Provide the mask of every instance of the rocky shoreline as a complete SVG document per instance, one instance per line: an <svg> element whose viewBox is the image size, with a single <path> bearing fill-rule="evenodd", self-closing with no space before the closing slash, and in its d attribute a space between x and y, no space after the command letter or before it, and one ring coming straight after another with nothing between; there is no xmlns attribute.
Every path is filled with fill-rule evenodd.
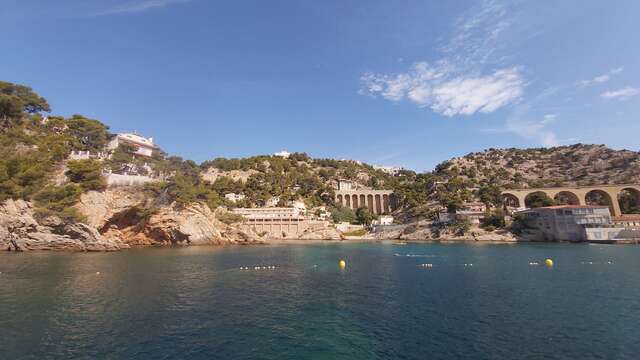
<svg viewBox="0 0 640 360"><path fill-rule="evenodd" d="M218 216L205 205L196 203L186 207L170 204L159 206L152 213L144 214L145 200L135 189L117 189L100 192L92 191L84 194L76 207L86 219L85 223L63 220L54 216L39 218L32 203L22 200L7 200L0 205L0 249L11 251L55 250L74 251L116 251L133 247L219 245L234 244L260 244L265 242L256 232L242 230L236 226L224 223L218 220Z"/></svg>
<svg viewBox="0 0 640 360"><path fill-rule="evenodd" d="M237 224L227 224L219 220L226 210L222 209L211 211L207 205L196 203L183 207L176 204L163 204L148 212L148 200L134 188L115 188L99 192L91 191L84 194L75 208L86 218L84 223L63 220L54 216L39 218L32 203L22 200L7 200L0 205L0 249L11 251L111 251L142 247L177 246L277 244L304 244L347 241L352 242L369 242L392 241L398 242L477 243L493 244L498 243L515 243L523 240L506 231L487 232L476 226L463 236L442 232L435 232L429 222L409 224L396 230L376 232L357 237L346 237L333 227L306 232L296 239L275 239L263 237L253 231L242 230Z"/></svg>

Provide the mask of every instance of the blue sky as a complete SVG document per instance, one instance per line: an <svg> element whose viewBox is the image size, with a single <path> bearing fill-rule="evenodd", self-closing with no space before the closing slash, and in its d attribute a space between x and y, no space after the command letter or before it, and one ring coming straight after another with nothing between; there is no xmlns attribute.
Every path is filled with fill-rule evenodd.
<svg viewBox="0 0 640 360"><path fill-rule="evenodd" d="M376 164L403 166L417 170L430 170L442 160L491 147L536 147L576 143L603 143L612 147L639 150L640 118L640 1L623 1L459 1L239 0L229 1L183 0L2 0L0 43L0 79L29 85L49 100L56 114L68 115L78 113L105 121L114 132L135 131L153 138L167 152L200 161L220 156L236 157L270 153L282 150L305 151L315 157L352 158Z"/></svg>

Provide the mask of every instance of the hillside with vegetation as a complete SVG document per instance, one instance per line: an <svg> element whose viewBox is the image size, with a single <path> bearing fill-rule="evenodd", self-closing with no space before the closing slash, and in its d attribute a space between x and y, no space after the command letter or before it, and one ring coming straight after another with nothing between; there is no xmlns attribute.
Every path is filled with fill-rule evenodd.
<svg viewBox="0 0 640 360"><path fill-rule="evenodd" d="M480 152L473 153L441 163L435 168L435 173L444 175L448 177L457 176L470 181L476 186L487 184L496 184L505 188L533 188L563 186L574 186L602 184L640 183L640 153L627 150L614 150L602 145L575 144L575 145L546 148L518 149L491 149Z"/></svg>
<svg viewBox="0 0 640 360"><path fill-rule="evenodd" d="M155 150L151 156L137 156L132 148L124 144L114 149L107 149L107 145L115 135L109 132L109 127L98 120L79 115L68 117L49 115L51 108L48 101L26 86L0 81L0 203L8 201L25 201L21 209L29 208L38 223L91 223L102 232L109 232L109 226L119 224L141 242L160 241L167 237L172 241L183 238L177 230L149 230L148 224L155 218L159 223L171 221L171 216L202 216L205 222L221 209L264 206L275 199L279 207L302 201L311 212L329 211L334 222L355 222L367 225L376 217L366 209L351 210L334 203L338 180L351 180L357 189L393 189L398 207L393 214L399 222L408 222L418 219L436 219L442 211L454 212L470 201L481 201L498 211L502 206L501 190L505 189L600 184L640 183L640 153L626 150L613 150L601 145L577 145L547 148L521 149L492 149L445 161L430 172L418 173L407 169L391 174L367 164L352 160L314 159L302 151L288 156L262 155L238 159L217 158L200 164ZM120 173L148 176L154 180L134 190L136 202L129 204L130 208L119 207L116 200L112 201L113 211L102 211L112 217L96 220L91 214L91 206L103 206L114 194L107 189L105 174ZM222 212L216 217L227 225L239 221L237 217ZM73 151L101 155L82 160L70 160ZM631 212L640 212L640 204L630 197L625 206ZM495 227L501 227L498 213L488 217ZM554 202L550 199L538 199L535 204L548 205ZM224 196L234 193L242 196L232 200Z"/></svg>

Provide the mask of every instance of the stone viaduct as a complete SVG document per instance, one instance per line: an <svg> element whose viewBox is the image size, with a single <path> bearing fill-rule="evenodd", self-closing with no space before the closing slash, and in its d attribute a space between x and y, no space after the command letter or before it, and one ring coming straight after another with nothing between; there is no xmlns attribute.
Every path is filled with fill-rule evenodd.
<svg viewBox="0 0 640 360"><path fill-rule="evenodd" d="M599 185L587 186L565 187L541 188L520 189L506 190L501 193L507 206L518 207L526 207L527 197L533 193L542 192L554 200L562 199L565 203L573 205L588 205L588 198L594 195L599 196L607 203L611 211L612 216L618 216L622 215L618 198L623 191L627 191L635 195L640 202L640 185L636 184L623 184L619 185Z"/></svg>
<svg viewBox="0 0 640 360"><path fill-rule="evenodd" d="M341 205L355 210L361 207L367 207L373 214L385 214L390 213L396 206L395 197L392 190L338 190L334 193L336 194L335 202Z"/></svg>

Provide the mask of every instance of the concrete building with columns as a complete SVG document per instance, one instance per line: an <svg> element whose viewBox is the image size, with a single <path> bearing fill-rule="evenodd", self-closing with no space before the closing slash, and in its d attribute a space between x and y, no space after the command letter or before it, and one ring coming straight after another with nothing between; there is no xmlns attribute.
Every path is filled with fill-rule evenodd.
<svg viewBox="0 0 640 360"><path fill-rule="evenodd" d="M563 241L574 242L597 241L615 241L624 229L624 227L613 224L608 206L570 205L561 205L559 206L542 207L518 212L522 218L528 229L535 230L537 239L543 241Z"/></svg>
<svg viewBox="0 0 640 360"><path fill-rule="evenodd" d="M375 190L354 189L350 190L337 190L335 193L335 199L336 203L355 210L361 207L365 207L375 214L390 214L397 206L395 197L392 190Z"/></svg>

